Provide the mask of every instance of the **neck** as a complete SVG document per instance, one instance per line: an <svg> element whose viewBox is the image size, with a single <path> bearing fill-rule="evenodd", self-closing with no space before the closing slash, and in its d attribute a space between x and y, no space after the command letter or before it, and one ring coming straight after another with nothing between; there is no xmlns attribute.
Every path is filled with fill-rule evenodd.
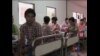
<svg viewBox="0 0 100 56"><path fill-rule="evenodd" d="M33 22L31 23L27 23L27 25L32 26Z"/></svg>

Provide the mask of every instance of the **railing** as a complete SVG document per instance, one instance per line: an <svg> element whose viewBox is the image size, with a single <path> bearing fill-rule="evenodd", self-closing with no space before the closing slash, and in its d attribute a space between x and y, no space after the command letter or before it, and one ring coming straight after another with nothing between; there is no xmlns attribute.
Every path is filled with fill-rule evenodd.
<svg viewBox="0 0 100 56"><path fill-rule="evenodd" d="M68 36L64 38L64 48L65 48L64 52L64 56L65 56L69 55L67 53L67 47L74 45L76 43L78 43L79 39L77 35L76 36L70 37L68 37Z"/></svg>
<svg viewBox="0 0 100 56"><path fill-rule="evenodd" d="M60 49L61 53L61 55L59 56L67 56L67 47L68 47L78 42L79 40L80 39L76 36L71 37L65 36L67 37L62 36L65 34L55 34L51 35L39 37L35 39L34 40L32 44L33 48L33 52L35 55L36 56L44 56L44 55L52 52L56 50ZM65 48L65 50L62 49ZM65 53L66 53L66 54L65 55Z"/></svg>
<svg viewBox="0 0 100 56"><path fill-rule="evenodd" d="M61 52L62 54L62 50L61 47L62 49L63 44L62 46L63 42L61 41L63 41L62 36L63 38L62 34L54 34L52 35L44 36L36 38L33 42L32 45L34 49L33 48L35 56L42 56L49 53L54 51L58 49L61 49Z"/></svg>

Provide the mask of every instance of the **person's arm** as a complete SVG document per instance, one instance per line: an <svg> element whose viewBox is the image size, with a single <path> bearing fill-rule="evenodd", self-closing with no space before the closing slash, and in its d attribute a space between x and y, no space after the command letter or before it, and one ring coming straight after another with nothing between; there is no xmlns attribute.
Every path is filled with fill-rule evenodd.
<svg viewBox="0 0 100 56"><path fill-rule="evenodd" d="M20 29L20 38L19 42L20 48L20 56L23 56L23 54L25 51L25 39L24 34L22 26Z"/></svg>

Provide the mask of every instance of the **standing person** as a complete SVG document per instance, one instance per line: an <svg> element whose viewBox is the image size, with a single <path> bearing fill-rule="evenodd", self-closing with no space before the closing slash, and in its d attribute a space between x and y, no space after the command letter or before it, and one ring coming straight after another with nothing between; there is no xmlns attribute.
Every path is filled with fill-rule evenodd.
<svg viewBox="0 0 100 56"><path fill-rule="evenodd" d="M79 33L77 34L79 34L79 38L82 39L84 38L84 33L86 24L85 23L84 19L81 19L79 24L78 29Z"/></svg>
<svg viewBox="0 0 100 56"><path fill-rule="evenodd" d="M52 33L52 32L49 25L47 24L50 22L50 18L47 16L44 17L44 22L42 28L43 34L44 36L49 35L53 34Z"/></svg>
<svg viewBox="0 0 100 56"><path fill-rule="evenodd" d="M18 44L16 44L18 40L19 34L17 26L14 24L14 19L12 15L12 46L13 50L12 48L13 54L14 56L18 56Z"/></svg>
<svg viewBox="0 0 100 56"><path fill-rule="evenodd" d="M70 17L68 23L69 21L68 26L68 37L72 37L77 36L78 28L75 21L74 17ZM75 52L76 47L76 44L71 47L73 52L74 50Z"/></svg>
<svg viewBox="0 0 100 56"><path fill-rule="evenodd" d="M68 23L69 21L68 26L68 33L70 37L72 36L76 36L78 31L78 26L77 28L76 22L74 18L75 17L70 17Z"/></svg>
<svg viewBox="0 0 100 56"><path fill-rule="evenodd" d="M44 22L42 26L43 37L44 36L51 35L52 33L50 26L48 24L50 20L49 16L45 16L44 18ZM45 41L43 42L47 42L51 41L51 38L47 38L49 39L44 39Z"/></svg>
<svg viewBox="0 0 100 56"><path fill-rule="evenodd" d="M51 30L55 35L55 33L59 33L60 29L60 27L57 23L57 17L52 17L52 24L50 25L51 29Z"/></svg>
<svg viewBox="0 0 100 56"><path fill-rule="evenodd" d="M29 8L29 9L26 10L24 15L26 20L26 23L22 25L21 24L20 31L20 55L25 56L25 55L29 56L34 56L34 52L33 55L32 54L32 40L33 42L35 38L42 36L42 29L40 24L35 21L35 18L36 14L34 10L34 9ZM27 44L25 44L25 39L27 39Z"/></svg>
<svg viewBox="0 0 100 56"><path fill-rule="evenodd" d="M78 27L78 33L79 41L81 49L81 51L83 51L85 47L85 40L84 42L85 38L85 33L84 35L85 31L85 28L86 24L84 19L81 19Z"/></svg>
<svg viewBox="0 0 100 56"><path fill-rule="evenodd" d="M86 21L85 30L85 36L87 39L87 23Z"/></svg>
<svg viewBox="0 0 100 56"><path fill-rule="evenodd" d="M63 23L63 25L61 27L61 31L65 33L64 35L66 38L66 35L68 31L67 32L68 28L68 18L65 18L65 23Z"/></svg>
<svg viewBox="0 0 100 56"><path fill-rule="evenodd" d="M14 19L12 15L12 34L15 35L19 35L18 29L16 25L14 23Z"/></svg>

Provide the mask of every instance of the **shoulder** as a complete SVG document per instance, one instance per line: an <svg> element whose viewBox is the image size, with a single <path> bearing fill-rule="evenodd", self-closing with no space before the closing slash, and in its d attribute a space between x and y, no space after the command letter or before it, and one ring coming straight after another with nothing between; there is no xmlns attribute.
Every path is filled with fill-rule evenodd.
<svg viewBox="0 0 100 56"><path fill-rule="evenodd" d="M20 26L20 30L22 30L26 27L26 23Z"/></svg>
<svg viewBox="0 0 100 56"><path fill-rule="evenodd" d="M41 27L41 25L37 22L35 22L35 25Z"/></svg>
<svg viewBox="0 0 100 56"><path fill-rule="evenodd" d="M37 29L42 29L42 26L37 22L35 22L33 27L35 27Z"/></svg>

